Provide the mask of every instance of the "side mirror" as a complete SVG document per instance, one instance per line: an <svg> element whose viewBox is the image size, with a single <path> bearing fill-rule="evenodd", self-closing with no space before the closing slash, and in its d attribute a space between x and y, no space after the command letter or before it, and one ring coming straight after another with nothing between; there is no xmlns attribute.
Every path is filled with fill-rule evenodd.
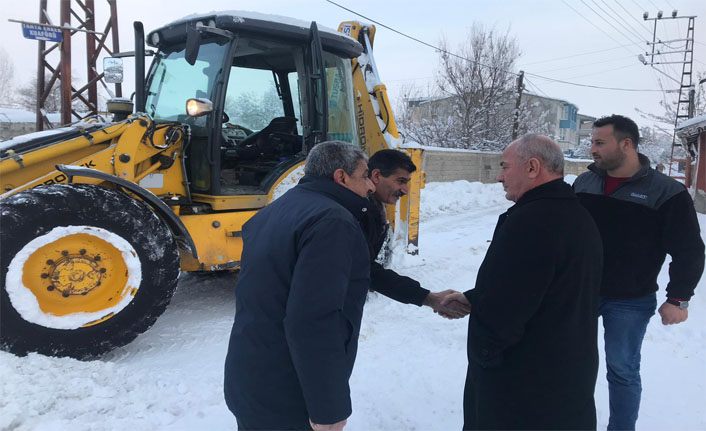
<svg viewBox="0 0 706 431"><path fill-rule="evenodd" d="M207 114L213 111L213 103L209 99L201 98L189 98L186 103L186 113L191 117L199 117Z"/></svg>
<svg viewBox="0 0 706 431"><path fill-rule="evenodd" d="M104 78L107 83L113 84L122 83L124 78L123 71L123 63L122 58L106 57L103 60L103 68Z"/></svg>
<svg viewBox="0 0 706 431"><path fill-rule="evenodd" d="M187 28L187 35L185 49L185 59L187 63L193 66L197 60L200 46L200 40L201 36L199 30L193 25L189 25Z"/></svg>

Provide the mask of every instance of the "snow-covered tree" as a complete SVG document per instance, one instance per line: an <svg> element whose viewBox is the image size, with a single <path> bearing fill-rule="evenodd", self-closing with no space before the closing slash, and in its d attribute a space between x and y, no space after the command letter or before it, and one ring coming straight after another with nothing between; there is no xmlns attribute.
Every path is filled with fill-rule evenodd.
<svg viewBox="0 0 706 431"><path fill-rule="evenodd" d="M225 110L231 118L230 122L241 125L254 130L260 130L269 124L272 118L278 117L284 115L282 104L274 87L259 95L252 92L247 92L234 97L226 97Z"/></svg>
<svg viewBox="0 0 706 431"><path fill-rule="evenodd" d="M639 152L645 155L649 158L653 165L660 163L667 164L671 155L672 135L663 131L657 127L649 127L645 126L640 128L640 140L638 148ZM591 158L591 137L586 137L581 139L578 146L574 151L574 156L581 158Z"/></svg>
<svg viewBox="0 0 706 431"><path fill-rule="evenodd" d="M16 91L16 103L27 110L32 111L36 110L37 92L38 81L35 75L30 82ZM60 79L56 79L51 88L44 103L44 110L47 112L61 112L61 84ZM72 109L77 112L87 112L88 108L84 102L77 98L72 100ZM51 79L51 74L45 74L45 85L47 89ZM80 78L76 72L72 72L72 81L77 82ZM87 97L86 92L83 97Z"/></svg>
<svg viewBox="0 0 706 431"><path fill-rule="evenodd" d="M17 103L24 108L30 111L34 111L36 108L37 96L37 88L38 84L36 75L29 83L18 89L16 93L17 97ZM52 86L45 101L44 108L47 112L59 112L61 109L61 88L59 80L57 79ZM51 76L48 73L45 77L45 85L49 84Z"/></svg>
<svg viewBox="0 0 706 431"><path fill-rule="evenodd" d="M639 152L647 156L653 164L662 163L668 163L671 153L672 139L672 135L661 130L655 127L640 127L640 135Z"/></svg>
<svg viewBox="0 0 706 431"><path fill-rule="evenodd" d="M510 142L514 117L515 85L516 76L512 71L520 54L518 42L507 32L502 33L475 23L464 42L456 49L452 49L444 38L440 43L440 62L435 88L423 97L413 100L407 97L408 104L400 122L403 130L410 138L427 145L501 151Z"/></svg>
<svg viewBox="0 0 706 431"><path fill-rule="evenodd" d="M13 94L14 66L12 61L6 51L2 48L0 48L0 104L10 104Z"/></svg>

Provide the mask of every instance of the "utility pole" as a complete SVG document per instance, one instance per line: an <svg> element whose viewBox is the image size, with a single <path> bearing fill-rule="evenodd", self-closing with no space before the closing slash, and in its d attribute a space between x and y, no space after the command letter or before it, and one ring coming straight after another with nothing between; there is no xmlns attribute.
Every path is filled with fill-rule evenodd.
<svg viewBox="0 0 706 431"><path fill-rule="evenodd" d="M60 18L57 26L52 23L47 8L47 0L39 0L39 25L54 28L61 31L62 35L61 41L53 44L48 48L44 40L38 40L37 94L36 109L36 130L41 131L52 126L46 117L45 104L57 80L61 82L61 124L70 124L74 118L82 118L80 113L76 112L72 106L75 100L81 101L88 111L84 117L98 114L98 101L97 84L100 83L108 92L112 93L103 80L103 73L98 73L96 65L98 57L104 53L111 55L118 52L117 0L106 0L110 8L110 17L102 33L95 31L96 19L94 0L60 0ZM74 88L72 77L72 57L71 53L72 39L78 31L86 34L86 82ZM50 56L56 49L59 53L59 62L51 64ZM114 95L118 97L122 97L122 87L116 83ZM109 34L112 34L112 49L108 48L107 39ZM71 27L72 15L79 23L78 27ZM45 81L45 74L50 75L49 82Z"/></svg>
<svg viewBox="0 0 706 431"><path fill-rule="evenodd" d="M645 65L649 65L659 72L667 76L673 81L679 85L676 112L674 123L675 130L680 121L694 117L694 86L692 80L695 16L678 16L678 11L674 10L669 17L663 16L663 11L658 11L656 18L649 18L648 11L643 14L644 21L654 21L652 42L646 43L651 46L651 52L646 52L644 57L640 55L640 59ZM688 20L686 36L684 39L662 40L657 37L657 21L669 19L673 20L682 19ZM678 80L659 69L654 65L667 65L669 64L678 64L682 65L681 79ZM676 132L674 132L671 151L669 171L670 177L674 158L674 150L677 146L681 147L681 143L676 138ZM675 54L683 54L683 58L676 60L672 57L667 57ZM694 148L687 148L689 155L695 156ZM676 43L682 44L675 48L672 45ZM685 179L688 187L689 178ZM650 57L648 61L645 57Z"/></svg>
<svg viewBox="0 0 706 431"><path fill-rule="evenodd" d="M524 71L520 69L519 75L517 79L517 96L515 109L514 116L512 136L513 142L518 136L519 122L519 118L521 99L524 88L523 80L524 78Z"/></svg>

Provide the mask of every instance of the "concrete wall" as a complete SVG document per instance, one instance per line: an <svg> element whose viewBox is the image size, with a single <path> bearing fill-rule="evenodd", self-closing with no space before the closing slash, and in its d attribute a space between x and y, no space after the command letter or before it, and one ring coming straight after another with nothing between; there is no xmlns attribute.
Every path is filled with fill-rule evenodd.
<svg viewBox="0 0 706 431"><path fill-rule="evenodd" d="M12 138L16 136L22 135L35 132L36 130L34 122L0 122L0 141L4 141Z"/></svg>
<svg viewBox="0 0 706 431"><path fill-rule="evenodd" d="M426 182L447 182L459 180L465 180L473 182L491 183L495 182L500 169L501 153L439 150L430 149L426 147L424 153L423 168L426 173ZM565 160L565 175L580 175L592 161L587 160Z"/></svg>

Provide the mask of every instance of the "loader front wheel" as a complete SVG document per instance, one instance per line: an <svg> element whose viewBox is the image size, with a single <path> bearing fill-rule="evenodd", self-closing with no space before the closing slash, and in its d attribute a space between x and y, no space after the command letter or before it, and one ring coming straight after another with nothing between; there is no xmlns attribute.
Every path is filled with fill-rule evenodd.
<svg viewBox="0 0 706 431"><path fill-rule="evenodd" d="M128 343L151 326L166 307L175 289L179 272L177 246L168 228L145 204L118 191L90 185L54 185L28 190L3 200L0 204L0 285L0 346L4 349L22 355L32 351L49 355L91 358Z"/></svg>

